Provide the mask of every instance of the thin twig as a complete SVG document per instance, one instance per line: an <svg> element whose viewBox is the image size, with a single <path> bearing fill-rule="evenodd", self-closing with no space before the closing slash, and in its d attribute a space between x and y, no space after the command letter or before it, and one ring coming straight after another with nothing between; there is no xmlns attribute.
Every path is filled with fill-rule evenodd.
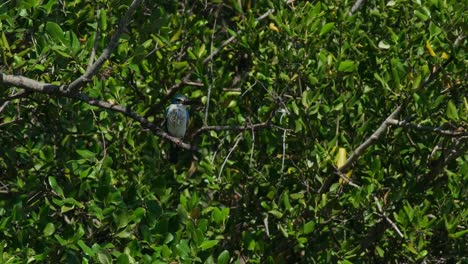
<svg viewBox="0 0 468 264"><path fill-rule="evenodd" d="M346 173L371 145L375 144L380 137L385 133L387 129L391 124L391 120L395 120L396 118L408 104L412 98L411 96L407 96L403 101L380 125L375 132L353 151L351 155L347 160L344 165L338 168L338 172ZM444 68L454 59L450 58L445 61L443 65L431 73L413 92L417 92L423 89L429 85ZM336 173L327 178L324 183L319 189L319 193L322 193L330 187L336 178Z"/></svg>
<svg viewBox="0 0 468 264"><path fill-rule="evenodd" d="M283 138L282 145L282 155L281 170L280 174L283 174L284 172L285 161L286 149L286 139L287 131L285 130L283 131L283 135L282 140Z"/></svg>
<svg viewBox="0 0 468 264"><path fill-rule="evenodd" d="M220 171L218 177L218 181L220 180L222 172L223 172L224 167L226 164L230 156L234 150L237 146L240 141L243 137L241 132L237 137L237 138L234 144L227 155L220 169Z"/></svg>
<svg viewBox="0 0 468 264"><path fill-rule="evenodd" d="M97 22L97 26L95 34L94 42L93 47L91 51L91 53L88 64L87 71L88 71L92 70L90 68L93 66L96 53L98 46L100 35L101 19L98 17L96 18ZM98 15L99 17L99 13L98 11ZM102 12L102 10L99 11Z"/></svg>
<svg viewBox="0 0 468 264"><path fill-rule="evenodd" d="M446 130L440 127L434 127L417 124L412 123L405 121L394 119L390 119L392 120L388 120L389 124L401 127L413 129L418 130L427 131L437 133L444 136L452 137L467 136L468 132L462 131L458 131Z"/></svg>
<svg viewBox="0 0 468 264"><path fill-rule="evenodd" d="M203 87L204 85L203 83L190 81L183 80L183 83L187 85L199 87Z"/></svg>
<svg viewBox="0 0 468 264"><path fill-rule="evenodd" d="M18 118L4 123L0 123L0 127L5 126L10 124L14 124L19 122L22 121L22 118Z"/></svg>
<svg viewBox="0 0 468 264"><path fill-rule="evenodd" d="M203 60L203 64L204 64L211 60L225 47L234 41L238 37L236 36L242 32L240 30L236 32L236 35L232 36L221 44L217 49L213 51L210 55ZM257 21L260 21L267 17L274 12L274 9L271 9L259 17L258 16Z"/></svg>
<svg viewBox="0 0 468 264"><path fill-rule="evenodd" d="M93 64L93 65L87 68L86 72L75 80L69 85L61 88L65 91L76 92L97 73L104 63L104 62L108 60L116 47L120 38L123 33L129 22L131 17L142 0L134 0L130 6L126 13L121 19L119 23L115 33L99 58Z"/></svg>
<svg viewBox="0 0 468 264"><path fill-rule="evenodd" d="M102 157L101 162L103 162L107 156L107 148L106 139L104 133L100 128L99 130L98 130L101 136L102 148ZM100 121L97 117L94 110L92 108L91 110L95 123L99 125Z"/></svg>
<svg viewBox="0 0 468 264"><path fill-rule="evenodd" d="M468 149L468 136L463 136L465 137L458 138L454 140L455 142L451 143L452 147L453 148L449 149L449 154L445 155L444 156L444 163L443 161L444 166L446 165L453 160L457 159L459 157L464 154L465 154Z"/></svg>
<svg viewBox="0 0 468 264"><path fill-rule="evenodd" d="M210 82L208 86L207 97L205 109L205 115L203 121L203 125L206 126L208 125L208 117L210 105L211 95L211 91L213 84L213 64L210 60L209 76L210 74ZM213 51L214 34L217 23L217 18L219 13L219 9L218 9L215 16L215 20L214 21L212 30L210 47L211 53L213 53L212 49Z"/></svg>
<svg viewBox="0 0 468 264"><path fill-rule="evenodd" d="M359 189L362 187L358 185L353 182L342 172L335 168L335 172L343 181L351 186L352 186Z"/></svg>
<svg viewBox="0 0 468 264"><path fill-rule="evenodd" d="M268 220L268 214L265 214L265 216L263 220L264 226L265 226L265 230L267 237L270 237L269 227Z"/></svg>
<svg viewBox="0 0 468 264"><path fill-rule="evenodd" d="M386 131L389 125L389 120L394 119L402 111L402 106L399 106L393 111L377 129L372 135L368 138L359 146L355 149L351 155L347 160L344 165L343 165L337 169L344 173L348 171L348 170L357 159L363 154L365 150L376 142Z"/></svg>
<svg viewBox="0 0 468 264"><path fill-rule="evenodd" d="M232 36L226 40L215 50L208 55L202 62L204 64L211 60L225 47L230 44L235 40L236 40L237 35L241 33L241 31L238 31L236 36ZM184 83L182 81L171 86L167 92L165 99L165 100L160 101L162 102L166 101L179 90L180 86ZM270 9L262 15L257 18L257 21L261 21L267 17L275 11L274 9ZM192 74L194 70L190 70L182 79L183 80L188 80Z"/></svg>
<svg viewBox="0 0 468 264"><path fill-rule="evenodd" d="M270 124L266 122L262 122L262 123L247 125L232 126L228 125L222 126L204 126L200 128L191 135L191 139L196 137L200 134L209 131L243 131L248 129L252 130L256 130L269 127L271 125Z"/></svg>
<svg viewBox="0 0 468 264"><path fill-rule="evenodd" d="M1 74L0 83L10 86L15 86L35 92L74 99L97 107L110 110L115 112L119 112L132 119L140 123L145 128L151 130L154 134L174 143L176 145L181 148L188 149L192 149L191 145L183 142L178 138L173 137L167 133L162 129L151 122L148 119L141 116L129 108L113 103L111 103L90 97L86 94L82 93L71 93L61 90L59 86L46 83L42 83L22 76L18 76Z"/></svg>
<svg viewBox="0 0 468 264"><path fill-rule="evenodd" d="M25 90L26 91L19 92L15 94L5 98L0 99L0 104L4 104L2 103L7 102L14 100L15 99L27 97L30 93L29 91Z"/></svg>
<svg viewBox="0 0 468 264"><path fill-rule="evenodd" d="M286 149L286 139L287 131L285 130L283 130L282 145L282 156L281 169L280 174L283 174L284 170L285 161ZM287 111L282 111L282 114L280 118L280 125L282 122L282 120L285 115L289 114L290 113L286 110Z"/></svg>
<svg viewBox="0 0 468 264"><path fill-rule="evenodd" d="M254 152L255 144L255 130L252 128L251 127L252 139L250 158L250 163L249 167L252 167L253 161Z"/></svg>
<svg viewBox="0 0 468 264"><path fill-rule="evenodd" d="M0 107L0 113L4 111L6 108L6 107L9 103L9 101L7 101L3 103Z"/></svg>
<svg viewBox="0 0 468 264"><path fill-rule="evenodd" d="M383 217L392 227L398 234L401 238L404 238L404 235L402 233L393 221L388 217L387 217L380 204L377 198L378 197L374 197L374 200L376 204L381 217Z"/></svg>

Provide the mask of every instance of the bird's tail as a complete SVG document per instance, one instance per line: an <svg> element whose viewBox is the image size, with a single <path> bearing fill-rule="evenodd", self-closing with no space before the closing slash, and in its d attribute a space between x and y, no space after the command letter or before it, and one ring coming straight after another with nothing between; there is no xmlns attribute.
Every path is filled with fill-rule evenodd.
<svg viewBox="0 0 468 264"><path fill-rule="evenodd" d="M178 156L179 150L177 146L173 144L170 144L169 155L169 161L174 164L177 163L178 159Z"/></svg>

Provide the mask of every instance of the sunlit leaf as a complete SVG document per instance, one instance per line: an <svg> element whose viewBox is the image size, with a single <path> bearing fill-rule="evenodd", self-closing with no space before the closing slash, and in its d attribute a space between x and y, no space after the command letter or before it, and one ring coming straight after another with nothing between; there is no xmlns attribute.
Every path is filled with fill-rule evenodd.
<svg viewBox="0 0 468 264"><path fill-rule="evenodd" d="M341 61L338 68L338 71L345 72L352 72L356 70L357 68L357 63L355 61L349 60L343 60L345 61Z"/></svg>

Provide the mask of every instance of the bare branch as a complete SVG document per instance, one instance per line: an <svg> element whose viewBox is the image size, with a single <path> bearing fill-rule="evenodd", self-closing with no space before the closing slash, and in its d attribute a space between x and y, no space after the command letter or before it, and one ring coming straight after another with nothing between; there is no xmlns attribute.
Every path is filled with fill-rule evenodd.
<svg viewBox="0 0 468 264"><path fill-rule="evenodd" d="M204 126L200 128L192 134L190 138L192 138L192 139L196 137L200 134L209 131L237 131L252 130L256 130L269 127L271 125L270 124L266 122L261 122L263 123L252 124L252 125L234 126L228 126L230 125L222 126Z"/></svg>
<svg viewBox="0 0 468 264"><path fill-rule="evenodd" d="M237 146L240 141L243 137L241 132L237 137L237 138L234 144L231 148L224 161L220 169L220 170L217 181L218 180L219 181L221 177L221 175L226 164L230 156L234 150Z"/></svg>
<svg viewBox="0 0 468 264"><path fill-rule="evenodd" d="M205 64L209 61L213 59L222 49L231 43L236 39L237 35L236 36L232 36L221 44L221 45L203 60L203 64ZM272 8L265 13L259 17L258 16L257 21L260 21L267 17L275 11ZM240 34L241 32L240 30L236 32L236 34Z"/></svg>
<svg viewBox="0 0 468 264"><path fill-rule="evenodd" d="M398 234L401 238L404 238L404 236L402 233L393 221L388 217L387 217L380 204L377 198L378 197L374 197L374 200L376 204L381 217L385 219L390 225Z"/></svg>
<svg viewBox="0 0 468 264"><path fill-rule="evenodd" d="M465 130L458 131L446 130L440 127L434 127L417 124L412 123L395 119L388 120L389 124L405 128L409 128L412 129L425 131L437 133L444 136L453 137L467 136L468 132L464 131Z"/></svg>
<svg viewBox="0 0 468 264"><path fill-rule="evenodd" d="M280 174L283 174L284 172L285 161L286 151L286 139L287 131L285 130L283 131L282 142L282 158Z"/></svg>
<svg viewBox="0 0 468 264"><path fill-rule="evenodd" d="M413 97L409 96L404 99L403 103L394 110L381 124L374 133L353 151L351 155L347 160L344 165L338 168L338 172L345 173L352 167L354 163L359 157L363 155L364 151L372 145L379 139L381 135L385 133L387 129L401 112L405 108L412 98ZM452 58L447 59L443 65L431 73L413 92L419 91L423 89L432 82L441 71L446 68L448 64L452 61ZM336 174L327 178L323 185L319 188L319 193L322 193L330 187L336 178L337 176Z"/></svg>
<svg viewBox="0 0 468 264"><path fill-rule="evenodd" d="M18 118L4 123L0 123L0 127L11 124L14 124L19 122L22 121L22 118Z"/></svg>
<svg viewBox="0 0 468 264"><path fill-rule="evenodd" d="M1 78L0 83L6 84L10 86L16 86L30 91L64 97L72 98L86 103L95 106L124 114L124 115L133 119L140 123L144 127L150 129L153 133L163 138L172 142L178 146L185 149L191 149L192 145L182 142L180 139L172 137L159 127L150 122L147 118L141 116L127 108L120 105L107 102L92 98L85 94L81 93L77 93L78 89L86 82L90 80L97 72L115 49L122 34L137 6L140 4L141 0L134 0L130 6L128 11L122 18L114 35L103 53L92 66L87 68L87 72L71 83L68 87L63 85L62 86L39 82L35 80L21 76L8 75L1 73ZM214 130L218 131L225 130L230 130L241 131L247 129L257 129L267 127L271 124L268 122L246 126L208 126L200 128L194 135L196 135L205 131ZM166 99L176 92L181 85L189 82L192 71L189 71L180 83L174 85L167 94ZM270 10L258 18L259 21L267 17L274 10ZM220 51L215 51L207 57L211 59ZM223 43L226 45L232 42L228 40ZM205 59L204 63L210 60Z"/></svg>
<svg viewBox="0 0 468 264"><path fill-rule="evenodd" d="M100 20L98 16L96 19L97 20L97 24L94 41L93 47L91 53L88 64L87 71L88 71L92 70L90 68L93 66L96 54L96 52L98 48L98 46L100 35L101 20ZM102 12L101 10L100 12Z"/></svg>
<svg viewBox="0 0 468 264"><path fill-rule="evenodd" d="M182 82L177 83L171 86L168 91L165 97L153 108L149 110L145 116L149 116L161 110L163 104L171 98L180 88L184 84L188 82L194 70L189 70L186 75L182 78ZM201 63L205 64L210 61L225 47L230 44L235 40L237 36L232 36L225 41L215 50L208 55ZM270 9L259 17L258 16L257 21L260 21L264 19L274 12L274 9ZM241 31L238 31L237 34L241 34Z"/></svg>
<svg viewBox="0 0 468 264"><path fill-rule="evenodd" d="M90 81L93 76L97 73L104 63L110 56L113 52L117 45L120 38L128 24L131 17L135 11L137 6L140 4L141 0L134 0L127 11L127 12L121 19L119 23L115 33L99 58L91 65L93 66L88 67L85 73L75 80L69 85L64 90L72 92L77 92L84 84L86 82Z"/></svg>
<svg viewBox="0 0 468 264"><path fill-rule="evenodd" d="M386 131L389 125L389 120L394 119L402 111L402 106L398 106L386 119L369 138L368 138L359 146L355 149L351 155L347 160L344 165L337 169L343 173L347 172L354 162L362 155L365 150L376 142Z"/></svg>
<svg viewBox="0 0 468 264"><path fill-rule="evenodd" d="M73 98L91 105L121 113L130 118L140 123L143 127L147 128L157 135L167 140L172 142L179 147L190 150L192 147L190 144L184 143L181 139L173 137L167 133L161 128L157 126L144 117L139 115L135 112L126 107L113 103L111 103L92 98L85 94L81 93L79 94L67 94L67 97Z"/></svg>
<svg viewBox="0 0 468 264"><path fill-rule="evenodd" d="M216 49L212 52L204 59L203 60L203 64L207 63L211 60L225 47L230 44L235 40L237 36L232 36L226 40ZM166 98L162 102L167 100L178 91L181 85L188 81L194 70L190 70L182 79L184 81L175 84L171 86L167 92ZM262 15L257 18L257 21L261 21L267 17L275 11L274 9L270 9ZM237 31L237 35L241 33L241 31Z"/></svg>
<svg viewBox="0 0 468 264"><path fill-rule="evenodd" d="M458 138L453 141L456 141L452 144L452 148L449 150L449 154L444 157L442 165L445 166L450 162L465 154L467 154L466 153L468 149L468 136L463 136L465 137Z"/></svg>
<svg viewBox="0 0 468 264"><path fill-rule="evenodd" d="M25 90L26 91L19 92L15 94L5 98L1 98L0 100L0 104L2 104L11 101L15 99L27 97L30 93L29 91Z"/></svg>
<svg viewBox="0 0 468 264"><path fill-rule="evenodd" d="M356 188L360 189L361 187L350 180L344 173L340 171L336 168L335 169L335 173L345 182L351 186L355 187Z"/></svg>
<svg viewBox="0 0 468 264"><path fill-rule="evenodd" d="M205 86L204 85L203 83L198 82L188 81L184 80L184 82L183 80L184 84L192 86L201 87Z"/></svg>
<svg viewBox="0 0 468 264"><path fill-rule="evenodd" d="M253 163L254 150L255 146L255 130L253 129L251 129L252 139L252 141L250 153L250 167L252 167Z"/></svg>
<svg viewBox="0 0 468 264"><path fill-rule="evenodd" d="M139 115L129 108L117 104L99 100L91 97L83 93L72 93L66 92L60 89L60 86L40 82L22 76L18 76L2 74L1 76L0 83L10 86L16 86L30 91L57 96L70 98L101 108L110 110L115 112L119 112L132 119L140 123L145 128L151 130L154 134L172 142L179 147L186 149L192 149L191 145L183 142L178 138L172 137L162 129L149 121L149 120Z"/></svg>
<svg viewBox="0 0 468 264"><path fill-rule="evenodd" d="M65 94L60 90L60 86L51 84L43 83L37 81L23 76L13 75L9 75L1 73L0 82L9 86L14 86L22 88L27 90L41 93L54 94Z"/></svg>

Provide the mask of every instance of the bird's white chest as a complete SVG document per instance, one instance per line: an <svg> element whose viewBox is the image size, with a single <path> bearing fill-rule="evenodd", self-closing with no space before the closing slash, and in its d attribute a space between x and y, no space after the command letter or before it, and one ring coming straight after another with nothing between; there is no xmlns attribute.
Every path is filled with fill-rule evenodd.
<svg viewBox="0 0 468 264"><path fill-rule="evenodd" d="M170 134L175 137L180 138L184 137L187 127L188 119L186 107L183 105L170 105L167 111L166 121L167 123L167 129L169 133Z"/></svg>

